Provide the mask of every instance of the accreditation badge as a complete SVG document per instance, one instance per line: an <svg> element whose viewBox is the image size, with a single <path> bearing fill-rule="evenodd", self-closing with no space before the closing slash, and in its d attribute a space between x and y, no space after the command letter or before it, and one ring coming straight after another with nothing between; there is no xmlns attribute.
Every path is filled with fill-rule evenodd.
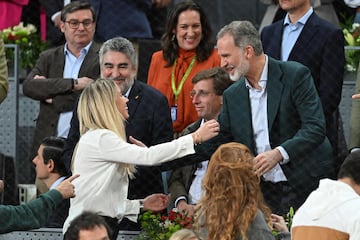
<svg viewBox="0 0 360 240"><path fill-rule="evenodd" d="M171 117L172 121L176 121L177 119L177 110L178 110L177 106L172 106L171 109Z"/></svg>

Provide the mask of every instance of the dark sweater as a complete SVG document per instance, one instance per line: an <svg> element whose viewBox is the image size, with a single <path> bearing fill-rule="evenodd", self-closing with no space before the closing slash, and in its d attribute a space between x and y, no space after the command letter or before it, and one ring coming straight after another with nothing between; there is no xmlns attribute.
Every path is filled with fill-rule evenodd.
<svg viewBox="0 0 360 240"><path fill-rule="evenodd" d="M33 200L28 203L20 205L15 206L7 205L0 205L0 234L18 230L27 230L35 228L39 228L45 224L49 217L60 203L61 203L63 199L61 193L56 190L51 190L46 193L41 195L38 199Z"/></svg>

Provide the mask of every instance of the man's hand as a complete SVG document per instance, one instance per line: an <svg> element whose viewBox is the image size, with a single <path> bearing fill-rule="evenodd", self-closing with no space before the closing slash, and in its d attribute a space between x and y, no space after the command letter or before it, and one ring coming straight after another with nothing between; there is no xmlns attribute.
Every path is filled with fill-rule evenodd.
<svg viewBox="0 0 360 240"><path fill-rule="evenodd" d="M86 77L82 77L77 79L77 83L74 83L74 90L81 90L83 89L90 84L94 82L94 80L90 78Z"/></svg>
<svg viewBox="0 0 360 240"><path fill-rule="evenodd" d="M360 93L352 95L352 99L360 99Z"/></svg>
<svg viewBox="0 0 360 240"><path fill-rule="evenodd" d="M55 189L59 191L62 195L64 199L72 198L75 197L75 190L74 186L71 182L75 179L81 175L78 174L76 174L66 179L59 184Z"/></svg>
<svg viewBox="0 0 360 240"><path fill-rule="evenodd" d="M275 214L271 214L271 219L273 226L274 229L281 232L289 232L289 230L283 217Z"/></svg>
<svg viewBox="0 0 360 240"><path fill-rule="evenodd" d="M35 79L46 79L46 77L44 76L39 75L35 75L34 78ZM53 99L51 98L47 99L44 101L48 103L48 104L52 104Z"/></svg>
<svg viewBox="0 0 360 240"><path fill-rule="evenodd" d="M260 177L261 176L270 170L278 163L282 160L282 156L279 150L275 149L273 149L262 153L258 155L254 158L254 166L255 174Z"/></svg>
<svg viewBox="0 0 360 240"><path fill-rule="evenodd" d="M157 8L162 8L168 6L171 2L171 0L153 0L153 5Z"/></svg>
<svg viewBox="0 0 360 240"><path fill-rule="evenodd" d="M138 140L135 138L131 136L129 136L129 139L130 143L134 144L141 147L147 147L144 143L139 140Z"/></svg>
<svg viewBox="0 0 360 240"><path fill-rule="evenodd" d="M54 18L54 22L53 20L54 24L54 26L55 26L60 29L61 21L61 14L59 14Z"/></svg>
<svg viewBox="0 0 360 240"><path fill-rule="evenodd" d="M3 180L0 180L0 193L2 193L4 189L4 184Z"/></svg>
<svg viewBox="0 0 360 240"><path fill-rule="evenodd" d="M162 211L163 209L167 208L170 200L170 195L160 194L152 194L148 196L144 199L144 206L143 210L150 210L156 212Z"/></svg>
<svg viewBox="0 0 360 240"><path fill-rule="evenodd" d="M187 204L185 200L180 200L177 205L177 209L183 214L184 214L188 217L192 217L193 213L194 215L195 205Z"/></svg>

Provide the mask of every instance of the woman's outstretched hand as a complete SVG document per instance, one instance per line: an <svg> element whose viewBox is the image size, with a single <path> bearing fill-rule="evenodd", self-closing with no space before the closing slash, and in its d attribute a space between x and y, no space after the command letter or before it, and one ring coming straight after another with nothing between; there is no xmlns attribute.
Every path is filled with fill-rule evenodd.
<svg viewBox="0 0 360 240"><path fill-rule="evenodd" d="M199 144L212 138L218 135L220 130L220 126L218 122L215 120L211 120L207 121L203 124L193 133L192 134L194 141L195 144Z"/></svg>
<svg viewBox="0 0 360 240"><path fill-rule="evenodd" d="M148 196L143 200L144 207L143 210L150 210L156 212L162 211L164 209L168 207L170 200L170 195L167 195L159 193L155 193Z"/></svg>
<svg viewBox="0 0 360 240"><path fill-rule="evenodd" d="M129 139L130 143L134 144L141 147L147 147L144 143L139 140L138 140L135 138L131 136L129 136Z"/></svg>

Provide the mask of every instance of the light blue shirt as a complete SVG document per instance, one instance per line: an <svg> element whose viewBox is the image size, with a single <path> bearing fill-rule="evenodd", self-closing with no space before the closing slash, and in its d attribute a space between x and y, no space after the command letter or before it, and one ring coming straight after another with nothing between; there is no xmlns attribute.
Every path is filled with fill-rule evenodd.
<svg viewBox="0 0 360 240"><path fill-rule="evenodd" d="M253 136L255 141L257 154L259 154L272 149L270 144L269 135L268 125L267 106L267 93L266 86L268 78L268 58L265 54L266 59L264 67L259 82L260 87L261 85L261 90L252 87L246 78L245 80L249 93L253 131ZM276 164L275 167L263 175L264 179L268 181L274 182L287 181L287 179L281 168L279 164ZM287 153L283 147L279 146L275 148L277 148L280 152L284 160L281 162L284 163L289 161L289 157Z"/></svg>
<svg viewBox="0 0 360 240"><path fill-rule="evenodd" d="M65 60L65 64L63 74L63 76L66 80L66 78L73 79L77 79L82 64L87 54L92 43L91 41L87 46L82 49L79 57L78 58L71 53L67 48L67 44L65 44L64 50ZM70 128L70 122L72 117L73 111L68 111L70 112L64 112L60 113L60 114L57 127L57 136L67 138Z"/></svg>
<svg viewBox="0 0 360 240"><path fill-rule="evenodd" d="M49 190L55 189L64 179L65 181L65 178L67 177L63 176L59 178L51 185L51 186Z"/></svg>
<svg viewBox="0 0 360 240"><path fill-rule="evenodd" d="M303 17L301 17L296 23L292 23L291 24L288 13L285 17L284 22L284 29L282 38L281 51L281 60L283 61L287 61L289 57L290 53L296 42L304 26L309 18L313 12L313 8L311 7L306 13Z"/></svg>

